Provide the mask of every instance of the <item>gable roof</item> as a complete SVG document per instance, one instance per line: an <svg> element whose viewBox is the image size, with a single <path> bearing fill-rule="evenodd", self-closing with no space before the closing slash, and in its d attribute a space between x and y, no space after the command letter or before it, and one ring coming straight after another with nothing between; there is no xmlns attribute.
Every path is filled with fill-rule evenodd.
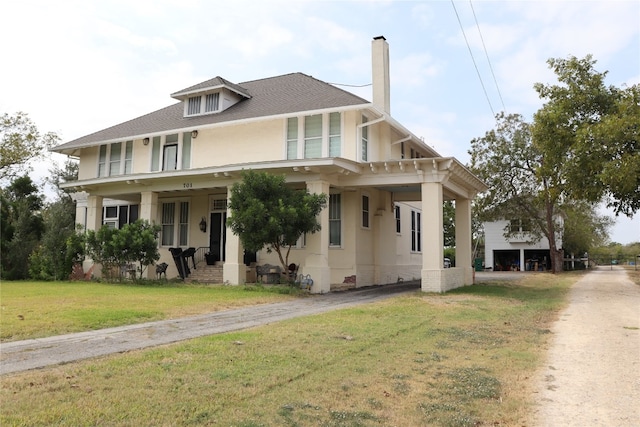
<svg viewBox="0 0 640 427"><path fill-rule="evenodd" d="M92 146L101 143L135 139L164 132L220 123L325 109L362 105L370 105L369 101L324 82L302 73L293 73L279 76L246 82L236 85L217 77L172 94L178 96L194 91L198 92L220 84L230 87L248 98L219 113L188 117L184 117L183 101L153 112L62 144L55 147L51 151L72 155L77 149Z"/></svg>

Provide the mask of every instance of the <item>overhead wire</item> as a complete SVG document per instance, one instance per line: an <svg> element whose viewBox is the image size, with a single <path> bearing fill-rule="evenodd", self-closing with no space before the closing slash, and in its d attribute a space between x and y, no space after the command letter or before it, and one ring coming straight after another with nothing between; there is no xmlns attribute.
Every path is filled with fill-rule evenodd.
<svg viewBox="0 0 640 427"><path fill-rule="evenodd" d="M504 111L506 111L506 108L503 99L492 65L491 61L489 57L488 53L476 15L475 10L472 3L472 0L469 0L469 2L474 18L483 47L485 54L494 82L497 91Z"/></svg>
<svg viewBox="0 0 640 427"><path fill-rule="evenodd" d="M450 0L452 5L455 13L466 44L468 48L470 55L478 76L481 85L490 109L494 117L496 116L495 112L492 105L485 86L474 56L462 24L461 20L454 2L454 0Z"/></svg>

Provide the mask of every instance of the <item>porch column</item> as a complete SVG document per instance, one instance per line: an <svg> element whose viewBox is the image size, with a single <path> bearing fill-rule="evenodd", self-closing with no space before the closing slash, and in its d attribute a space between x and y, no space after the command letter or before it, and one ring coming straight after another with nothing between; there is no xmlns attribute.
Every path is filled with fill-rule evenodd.
<svg viewBox="0 0 640 427"><path fill-rule="evenodd" d="M102 225L103 198L102 196L88 195L87 200L86 225L86 229L96 231L100 229ZM93 259L85 258L82 266L85 273L89 272L96 277L101 277L102 266L99 264L94 264Z"/></svg>
<svg viewBox="0 0 640 427"><path fill-rule="evenodd" d="M140 214L139 218L149 221L149 223L154 224L157 222L158 212L158 192L153 192L148 191L146 192L141 192Z"/></svg>
<svg viewBox="0 0 640 427"><path fill-rule="evenodd" d="M92 230L96 231L100 229L102 225L102 221L103 217L102 213L103 207L103 197L93 195L89 195L87 199L87 211L86 226L88 230Z"/></svg>
<svg viewBox="0 0 640 427"><path fill-rule="evenodd" d="M445 276L443 270L444 247L443 226L443 191L441 183L437 182L426 182L421 184L422 210L421 220L422 254L421 289L425 292L445 292Z"/></svg>
<svg viewBox="0 0 640 427"><path fill-rule="evenodd" d="M329 265L329 212L327 207L320 212L318 220L321 226L321 231L307 235L306 246L307 255L303 269L302 274L306 275L309 274L313 281L313 285L311 289L311 293L326 293L330 292L331 278L331 271ZM323 193L328 196L330 189L329 182L320 180L318 181L307 182L307 188L310 193L318 194Z"/></svg>
<svg viewBox="0 0 640 427"><path fill-rule="evenodd" d="M464 270L464 285L468 285L473 284L473 271L472 248L471 213L471 199L455 199L455 228L456 250L456 268Z"/></svg>
<svg viewBox="0 0 640 427"><path fill-rule="evenodd" d="M223 266L223 280L224 284L239 285L246 283L246 267L244 263L244 250L241 242L239 236L235 234L228 228L226 228L225 255L225 260ZM226 194L231 195L231 186L228 186ZM227 217L231 216L231 212L227 207Z"/></svg>

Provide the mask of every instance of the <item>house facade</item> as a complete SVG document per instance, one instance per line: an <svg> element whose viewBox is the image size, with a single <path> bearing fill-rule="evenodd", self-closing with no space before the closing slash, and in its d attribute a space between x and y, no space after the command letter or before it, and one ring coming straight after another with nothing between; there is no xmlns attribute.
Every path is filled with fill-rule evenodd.
<svg viewBox="0 0 640 427"><path fill-rule="evenodd" d="M502 221L487 222L483 224L485 235L485 268L497 271L545 271L551 269L551 263L550 248L548 240L544 238L540 239L533 238L528 231L530 230L525 222L518 220L500 220ZM562 247L562 241L558 240L556 244L558 248ZM509 236L505 237L506 230L512 232Z"/></svg>
<svg viewBox="0 0 640 427"><path fill-rule="evenodd" d="M313 278L312 292L323 293L348 280L359 287L421 278L423 290L439 292L472 283L471 236L471 200L486 187L455 158L441 156L390 116L389 47L383 36L372 40L373 103L300 72L236 84L218 77L170 94L177 102L170 106L55 147L53 151L79 159L79 180L67 185L76 190L77 221L87 229L97 229L106 224L115 228L142 218L162 227L159 244L162 262L169 264L168 277L179 274L169 248L194 248L198 254L207 251L223 269L224 283L245 284L248 262L278 264L275 253L246 254L238 237L226 228L227 200L231 186L240 180L243 169L250 169L285 175L288 186L329 195L328 207L320 214L321 231L301 238L289 261L300 265L299 272ZM443 268L442 204L446 200L456 200L457 268Z"/></svg>

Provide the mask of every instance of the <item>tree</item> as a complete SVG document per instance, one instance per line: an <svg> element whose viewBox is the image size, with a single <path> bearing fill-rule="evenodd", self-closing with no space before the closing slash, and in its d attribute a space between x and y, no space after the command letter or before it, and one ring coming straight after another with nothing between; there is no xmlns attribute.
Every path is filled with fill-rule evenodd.
<svg viewBox="0 0 640 427"><path fill-rule="evenodd" d="M16 280L29 278L29 257L38 244L44 231L44 223L41 212L43 207L43 198L38 188L28 175L14 179L7 188L2 191L3 195L2 223L8 227L1 232L2 248L1 269L0 273L3 279Z"/></svg>
<svg viewBox="0 0 640 427"><path fill-rule="evenodd" d="M529 237L538 240L545 236L549 242L552 267L553 272L561 271L563 259L562 249L557 247L556 238L561 225L559 208L564 194L564 180L560 168L543 168L544 164L549 162L541 151L532 143L531 125L525 122L522 116L514 114L508 115L501 113L496 116L497 122L496 129L487 132L484 137L471 140L471 170L488 185L489 190L477 199L476 207L482 220L487 221L502 219L511 220L527 220ZM505 238L521 232L513 227L506 227ZM560 160L550 157L555 163Z"/></svg>
<svg viewBox="0 0 640 427"><path fill-rule="evenodd" d="M287 270L289 253L291 248L304 233L316 233L321 229L317 217L327 202L327 194L311 194L305 189L298 190L287 186L283 175L271 175L267 173L249 170L243 172L243 180L232 185L229 207L232 213L227 222L234 234L238 235L245 249L253 252L261 250L266 246L268 252L275 251L285 272Z"/></svg>
<svg viewBox="0 0 640 427"><path fill-rule="evenodd" d="M4 113L0 121L0 180L15 177L20 173L29 171L28 162L41 158L59 139L55 133L51 132L41 134L26 113L19 112L14 115Z"/></svg>
<svg viewBox="0 0 640 427"><path fill-rule="evenodd" d="M108 277L114 274L121 280L124 272L123 268L129 264L138 263L138 267L134 271L139 272L141 276L149 265L160 259L157 242L158 237L161 227L157 225L151 225L147 220L137 220L136 222L124 225L122 229L115 229L104 225L98 231L88 230L86 234L87 252L94 262L102 265L104 275Z"/></svg>
<svg viewBox="0 0 640 427"><path fill-rule="evenodd" d="M547 103L534 115L533 138L535 143L547 158L559 159L566 176L567 189L575 200L585 200L596 203L606 197L609 207L613 208L615 213L631 216L640 209L640 85L624 88L604 85L607 72L597 72L594 67L597 62L589 55L582 59L571 57L564 59L550 59L548 63L558 77L559 84L550 85L536 84L535 88L539 95ZM558 162L552 161L541 165L546 170L558 166Z"/></svg>
<svg viewBox="0 0 640 427"><path fill-rule="evenodd" d="M74 264L79 261L83 252L82 247L75 244L76 227L75 220L75 204L70 195L68 190L60 189L60 183L77 180L78 172L78 162L67 161L62 168L56 165L50 170L50 176L46 180L54 186L58 196L57 200L46 205L43 212L43 217L45 229L40 244L31 256L29 272L32 278L43 280L63 280L69 277Z"/></svg>
<svg viewBox="0 0 640 427"><path fill-rule="evenodd" d="M608 230L612 226L613 222L611 218L607 216L599 215L596 211L595 207L585 202L574 202L563 206L564 215L563 228L563 248L566 254L581 255L585 253L589 253L595 248L604 245L608 239Z"/></svg>

